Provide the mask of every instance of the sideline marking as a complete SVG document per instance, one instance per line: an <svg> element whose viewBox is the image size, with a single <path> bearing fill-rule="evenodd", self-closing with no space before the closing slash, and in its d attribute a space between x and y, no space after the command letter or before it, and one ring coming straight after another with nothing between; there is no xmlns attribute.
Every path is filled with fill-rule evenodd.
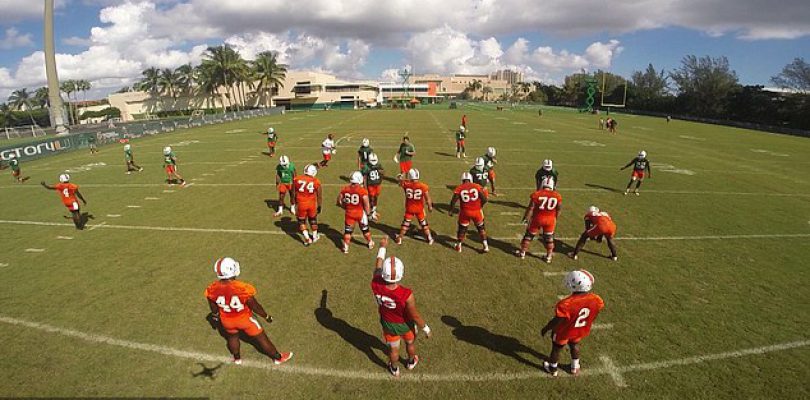
<svg viewBox="0 0 810 400"><path fill-rule="evenodd" d="M70 236L57 236L56 239L61 240L71 240L74 238Z"/></svg>
<svg viewBox="0 0 810 400"><path fill-rule="evenodd" d="M121 215L119 214L108 214L106 215L107 217L116 218L121 217Z"/></svg>
<svg viewBox="0 0 810 400"><path fill-rule="evenodd" d="M141 208L141 206L137 205L128 205L127 208Z"/></svg>
<svg viewBox="0 0 810 400"><path fill-rule="evenodd" d="M92 225L88 230L88 231L92 231L100 227L102 227L106 225L106 223L107 222L103 221L97 224Z"/></svg>
<svg viewBox="0 0 810 400"><path fill-rule="evenodd" d="M599 330L605 330L612 329L614 328L614 324L610 323L605 323L603 324L599 323L595 323L592 325L592 329Z"/></svg>
<svg viewBox="0 0 810 400"><path fill-rule="evenodd" d="M146 197L143 199L148 200L159 200L159 198L155 197Z"/></svg>
<svg viewBox="0 0 810 400"><path fill-rule="evenodd" d="M166 189L167 190L163 190L163 193L174 193L174 190Z"/></svg>
<svg viewBox="0 0 810 400"><path fill-rule="evenodd" d="M25 252L34 253L41 253L45 251L45 249L35 248L29 248L25 249ZM64 225L68 225L70 224L66 224Z"/></svg>
<svg viewBox="0 0 810 400"><path fill-rule="evenodd" d="M599 357L602 362L607 373L613 380L617 387L628 387L622 375L621 371L615 364L610 357L603 355Z"/></svg>

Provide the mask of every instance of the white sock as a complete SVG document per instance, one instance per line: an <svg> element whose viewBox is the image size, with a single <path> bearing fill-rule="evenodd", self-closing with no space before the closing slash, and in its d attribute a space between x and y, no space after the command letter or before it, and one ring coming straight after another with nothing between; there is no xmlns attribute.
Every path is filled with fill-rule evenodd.
<svg viewBox="0 0 810 400"><path fill-rule="evenodd" d="M309 240L310 238L310 236L309 231L305 230L302 232L305 239Z"/></svg>
<svg viewBox="0 0 810 400"><path fill-rule="evenodd" d="M283 211L284 207L285 206L281 205L278 208L278 213L281 213Z"/></svg>
<svg viewBox="0 0 810 400"><path fill-rule="evenodd" d="M580 360L578 359L572 359L572 368L577 369L581 368L580 367Z"/></svg>
<svg viewBox="0 0 810 400"><path fill-rule="evenodd" d="M550 367L552 368L556 368L558 367L558 363L549 363Z"/></svg>

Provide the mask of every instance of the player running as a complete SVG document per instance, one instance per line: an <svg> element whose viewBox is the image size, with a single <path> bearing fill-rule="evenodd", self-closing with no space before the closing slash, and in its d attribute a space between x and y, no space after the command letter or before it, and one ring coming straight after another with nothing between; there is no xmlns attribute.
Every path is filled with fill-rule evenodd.
<svg viewBox="0 0 810 400"><path fill-rule="evenodd" d="M319 240L317 216L321 211L322 197L321 183L316 177L318 168L311 163L304 168L304 175L298 175L293 180L294 195L289 196L292 204L291 211L296 215L299 226L299 229L303 236L303 245L308 246ZM312 231L311 234L307 229L307 221Z"/></svg>
<svg viewBox="0 0 810 400"><path fill-rule="evenodd" d="M285 207L285 198L287 193L290 193L291 203L293 195L293 179L296 175L295 164L289 160L289 156L283 155L279 158L279 163L276 168L276 176L275 180L278 193L278 209L274 216L281 216Z"/></svg>
<svg viewBox="0 0 810 400"><path fill-rule="evenodd" d="M408 136L404 136L398 150L398 153L395 155L394 160L399 163L400 172L397 176L397 179L401 179L411 170L412 166L412 158L415 154L416 150L413 144L412 145Z"/></svg>
<svg viewBox="0 0 810 400"><path fill-rule="evenodd" d="M460 209L458 221L457 242L454 248L458 252L462 252L462 244L465 238L468 227L471 221L475 224L477 230L482 240L483 245L482 252L488 253L489 251L487 236L482 208L487 203L487 193L481 186L473 182L473 176L469 173L465 171L462 175L462 184L456 187L449 206L449 215L452 217L456 202L460 200Z"/></svg>
<svg viewBox="0 0 810 400"><path fill-rule="evenodd" d="M466 133L466 127L463 125L461 125L456 133L456 157L460 159L463 155L463 158L467 158L466 153L465 143Z"/></svg>
<svg viewBox="0 0 810 400"><path fill-rule="evenodd" d="M163 150L165 171L167 176L167 181L170 185L174 185L174 182L180 181L181 186L185 186L186 184L185 180L177 172L177 160L176 156L172 150L172 148L167 146Z"/></svg>
<svg viewBox="0 0 810 400"><path fill-rule="evenodd" d="M553 236L557 218L559 216L561 207L561 198L560 194L553 190L555 185L552 178L545 178L541 184L541 189L532 194L523 217L523 222L526 223L531 218L529 225L520 244L520 249L515 252L521 259L525 258L525 255L530 243L538 233L542 233L546 254L542 259L547 263L551 263L554 249L554 240Z"/></svg>
<svg viewBox="0 0 810 400"><path fill-rule="evenodd" d="M489 170L487 167L487 163L485 157L477 157L473 166L469 171L472 177L472 182L479 185L488 193L489 179Z"/></svg>
<svg viewBox="0 0 810 400"><path fill-rule="evenodd" d="M292 352L280 353L254 316L258 316L269 323L274 320L271 316L255 298L257 292L254 286L236 279L240 273L240 264L235 260L229 257L217 259L214 265L214 271L218 279L209 285L204 293L209 305L210 310L209 319L218 324L226 339L228 351L232 354L234 363L238 365L242 363L240 351L240 332L244 333L257 345L261 352L271 358L276 366L288 361L294 356Z"/></svg>
<svg viewBox="0 0 810 400"><path fill-rule="evenodd" d="M555 191L558 183L558 174L557 170L553 166L553 162L549 159L545 159L540 169L538 169L535 175L536 187L537 190L540 190L542 186L542 182L547 178L550 177L553 179L554 187Z"/></svg>
<svg viewBox="0 0 810 400"><path fill-rule="evenodd" d="M98 153L97 144L97 139L96 134L92 133L89 133L87 137L88 146L91 154L95 154Z"/></svg>
<svg viewBox="0 0 810 400"><path fill-rule="evenodd" d="M130 144L124 144L124 153L126 165L127 169L126 174L130 174L134 171L138 172L143 171L143 168L135 164L131 146Z"/></svg>
<svg viewBox="0 0 810 400"><path fill-rule="evenodd" d="M16 183L23 183L29 179L30 179L30 176L23 177L21 171L19 160L17 159L16 155L12 155L8 161L8 166L0 169L11 168L12 172L12 177Z"/></svg>
<svg viewBox="0 0 810 400"><path fill-rule="evenodd" d="M369 156L373 153L373 149L370 147L370 143L369 139L365 138L361 141L361 145L358 150L358 170L362 170L369 162Z"/></svg>
<svg viewBox="0 0 810 400"><path fill-rule="evenodd" d="M322 150L323 160L319 163L320 167L327 167L332 155L336 153L335 144L333 138L333 134L329 133L327 137L322 143Z"/></svg>
<svg viewBox="0 0 810 400"><path fill-rule="evenodd" d="M427 205L428 211L433 212L433 203L429 194L429 188L427 184L419 181L420 175L419 170L411 168L407 174L407 180L401 181L399 185L403 188L405 195L405 211L404 218L399 233L394 240L398 244L402 244L402 239L409 229L413 218L417 219L422 230L429 245L433 245L434 241L425 214L424 206Z"/></svg>
<svg viewBox="0 0 810 400"><path fill-rule="evenodd" d="M388 371L395 377L400 377L400 368L394 364L399 361L400 340L404 339L408 356L405 366L408 370L414 369L419 361L415 345L417 326L429 339L431 335L431 330L421 316L417 308L412 290L398 284L404 273L404 263L396 257L386 257L386 247L389 239L385 236L380 242L380 248L377 255L371 285L373 295L378 306L384 341L388 347Z"/></svg>
<svg viewBox="0 0 810 400"><path fill-rule="evenodd" d="M381 186L384 175L384 170L379 162L378 157L375 153L370 153L368 159L368 164L363 167L361 171L365 179L365 183L368 193L371 210L370 218L375 222L379 220L379 215L377 210L378 198L381 191Z"/></svg>
<svg viewBox="0 0 810 400"><path fill-rule="evenodd" d="M610 258L614 261L618 260L614 239L616 232L616 226L607 212L601 211L595 206L590 206L584 218L585 222L585 230L581 235L575 247L574 251L569 254L570 257L577 261L578 254L582 249L588 239L595 240L599 243L605 238L611 254Z"/></svg>
<svg viewBox="0 0 810 400"><path fill-rule="evenodd" d="M40 183L44 188L57 191L63 203L71 213L74 224L77 230L83 230L85 225L81 217L80 207L77 198L81 200L86 206L87 202L79 191L79 186L70 182L70 175L66 173L60 175L59 178L60 183L52 186L46 184L44 181Z"/></svg>
<svg viewBox="0 0 810 400"><path fill-rule="evenodd" d="M352 235L355 224L359 225L361 231L367 242L368 249L372 249L374 245L369 228L368 221L368 217L370 210L368 191L362 186L364 181L363 175L360 171L356 171L351 174L349 185L343 187L337 198L336 202L337 206L345 209L343 245L342 250L344 254L348 253Z"/></svg>
<svg viewBox="0 0 810 400"><path fill-rule="evenodd" d="M636 185L633 193L639 197L639 189L645 177L651 178L651 172L650 163L647 157L647 152L643 150L639 152L637 157L636 157L619 170L623 170L632 165L633 165L633 170L630 181L628 183L624 195L628 194L634 181Z"/></svg>
<svg viewBox="0 0 810 400"><path fill-rule="evenodd" d="M599 313L604 307L604 303L601 297L590 292L595 279L588 271L582 270L568 272L564 280L564 284L573 294L559 301L555 307L555 316L541 329L541 336L545 336L547 332L552 331L552 349L548 361L543 362L543 369L553 376L557 376L558 365L560 353L564 346L568 345L570 350L572 360L571 373L576 376L580 371L580 352L579 345L580 341L588 336L594 321Z"/></svg>
<svg viewBox="0 0 810 400"><path fill-rule="evenodd" d="M269 127L266 132L267 138L267 143L268 151L264 154L274 158L276 145L277 145L278 135L273 127Z"/></svg>
<svg viewBox="0 0 810 400"><path fill-rule="evenodd" d="M495 185L495 164L497 164L496 153L496 149L493 147L488 147L486 153L482 157L486 164L488 176L489 181L492 189L491 193L493 196L497 196Z"/></svg>

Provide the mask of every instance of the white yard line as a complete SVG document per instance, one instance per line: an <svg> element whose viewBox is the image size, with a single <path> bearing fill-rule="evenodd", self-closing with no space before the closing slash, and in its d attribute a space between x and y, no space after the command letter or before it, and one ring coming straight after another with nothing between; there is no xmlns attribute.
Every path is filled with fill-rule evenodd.
<svg viewBox="0 0 810 400"><path fill-rule="evenodd" d="M40 253L45 251L45 249L37 248L29 248L25 249L25 252L34 253ZM65 225L69 225L71 224L67 224Z"/></svg>
<svg viewBox="0 0 810 400"><path fill-rule="evenodd" d="M100 227L103 227L107 224L105 223L107 222L103 221L97 224L92 225L88 230L88 231L92 231Z"/></svg>
<svg viewBox="0 0 810 400"><path fill-rule="evenodd" d="M0 263L0 267L7 267L10 265L7 263Z"/></svg>
<svg viewBox="0 0 810 400"><path fill-rule="evenodd" d="M117 218L122 216L119 214L108 214L105 216L112 218Z"/></svg>
<svg viewBox="0 0 810 400"><path fill-rule="evenodd" d="M137 205L127 205L127 208L141 208L141 206Z"/></svg>
<svg viewBox="0 0 810 400"><path fill-rule="evenodd" d="M553 272L544 271L543 274L543 276L547 277L562 276L566 275L568 273L567 271L563 271Z"/></svg>
<svg viewBox="0 0 810 400"><path fill-rule="evenodd" d="M84 332L0 315L0 322L13 326L22 327L81 340L90 343L96 343L153 353L200 362L220 362L232 365L230 357L205 353L183 350L166 346L123 340L103 335ZM810 346L810 340L802 340L761 347L744 349L721 353L700 355L686 358L630 365L622 367L616 366L608 356L600 357L605 367L589 368L582 371L581 376L610 375L616 384L625 383L623 376L630 372L655 370L697 364L712 361L756 355ZM366 380L380 380L387 381L393 379L385 372L379 372L348 370L297 365L295 360L292 365L275 366L267 361L244 360L242 366L233 368L248 368L267 369L279 373L285 373ZM399 380L445 382L471 382L510 381L551 377L551 375L538 371L512 373L465 373L431 374L416 373L403 375ZM563 373L558 379L572 376Z"/></svg>
<svg viewBox="0 0 810 400"><path fill-rule="evenodd" d="M145 197L144 200L159 200L159 198L157 197Z"/></svg>
<svg viewBox="0 0 810 400"><path fill-rule="evenodd" d="M57 236L56 239L61 240L71 240L74 238L70 236Z"/></svg>

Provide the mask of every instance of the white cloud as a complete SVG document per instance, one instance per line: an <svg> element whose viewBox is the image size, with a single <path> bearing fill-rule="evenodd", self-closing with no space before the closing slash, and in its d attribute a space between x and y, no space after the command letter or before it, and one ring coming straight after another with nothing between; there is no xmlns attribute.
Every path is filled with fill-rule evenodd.
<svg viewBox="0 0 810 400"><path fill-rule="evenodd" d="M17 29L12 27L5 30L5 36L0 39L0 49L10 49L20 47L25 47L33 45L32 36L30 33L23 34L21 35Z"/></svg>
<svg viewBox="0 0 810 400"><path fill-rule="evenodd" d="M0 0L0 25L6 25L25 20L38 19L42 20L44 13L44 2L40 0ZM54 9L58 11L63 8L69 0L55 0L54 5Z"/></svg>

